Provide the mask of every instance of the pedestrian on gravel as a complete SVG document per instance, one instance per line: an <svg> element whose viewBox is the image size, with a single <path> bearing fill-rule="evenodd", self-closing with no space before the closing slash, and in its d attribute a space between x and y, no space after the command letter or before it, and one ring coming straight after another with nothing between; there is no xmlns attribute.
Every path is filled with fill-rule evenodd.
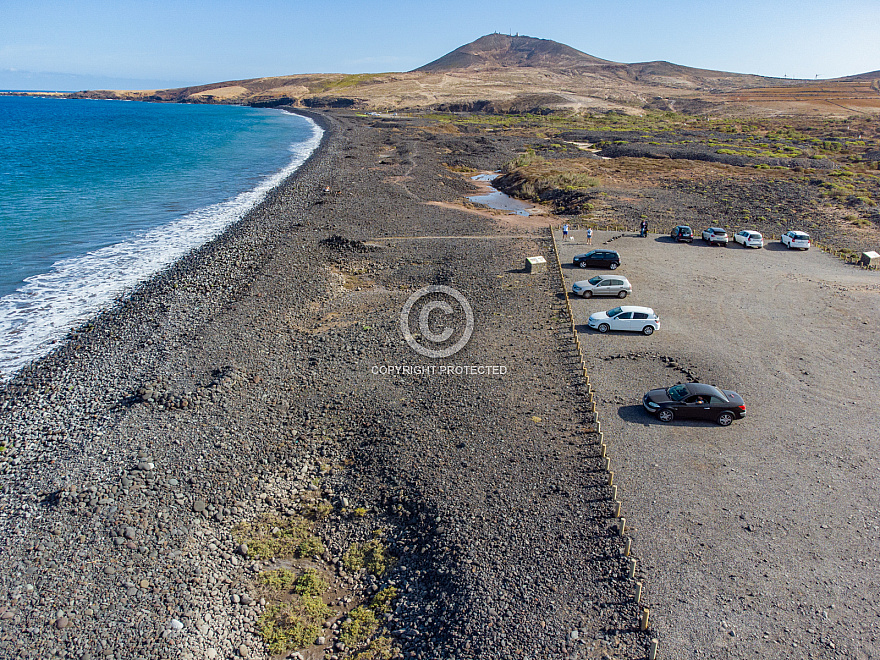
<svg viewBox="0 0 880 660"><path fill-rule="evenodd" d="M569 229L569 225L567 223L562 226L563 238L565 240L567 240L568 236Z"/></svg>
<svg viewBox="0 0 880 660"><path fill-rule="evenodd" d="M587 233L587 245L591 245L592 243L592 238L593 232L592 228L588 228Z"/></svg>

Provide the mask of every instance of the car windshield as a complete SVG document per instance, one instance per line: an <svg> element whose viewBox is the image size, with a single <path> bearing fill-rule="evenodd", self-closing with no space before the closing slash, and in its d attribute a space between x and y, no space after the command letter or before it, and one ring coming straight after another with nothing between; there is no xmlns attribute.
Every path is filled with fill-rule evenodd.
<svg viewBox="0 0 880 660"><path fill-rule="evenodd" d="M616 317L618 315L622 312L622 308L621 307L617 307L613 309L606 312L606 315L610 318Z"/></svg>
<svg viewBox="0 0 880 660"><path fill-rule="evenodd" d="M680 384L675 386L668 388L666 392L670 399L674 401L680 401L688 395L688 391L685 385Z"/></svg>
<svg viewBox="0 0 880 660"><path fill-rule="evenodd" d="M602 276L593 276L595 277L589 279L588 281L590 284L595 286L597 284L603 279Z"/></svg>

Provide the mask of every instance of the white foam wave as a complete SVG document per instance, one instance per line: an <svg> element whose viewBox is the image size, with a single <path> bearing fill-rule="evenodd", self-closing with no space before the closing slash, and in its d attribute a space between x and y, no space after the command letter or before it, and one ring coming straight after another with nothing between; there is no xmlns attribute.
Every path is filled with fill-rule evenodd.
<svg viewBox="0 0 880 660"><path fill-rule="evenodd" d="M85 255L56 262L49 272L26 278L25 284L14 293L0 299L0 378L7 378L35 359L44 356L70 331L113 303L125 292L169 266L192 250L210 241L260 203L270 191L301 166L320 143L324 131L310 119L313 134L307 141L294 145L292 159L286 167L265 179L253 189L240 194L233 199L200 209L134 238L90 252Z"/></svg>

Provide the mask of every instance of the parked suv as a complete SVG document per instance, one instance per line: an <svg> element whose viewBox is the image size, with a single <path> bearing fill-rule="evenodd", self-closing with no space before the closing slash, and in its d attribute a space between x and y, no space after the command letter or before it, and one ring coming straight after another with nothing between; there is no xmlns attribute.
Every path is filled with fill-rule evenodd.
<svg viewBox="0 0 880 660"><path fill-rule="evenodd" d="M620 264L620 256L616 251L608 250L594 250L584 254L576 255L573 259L573 265L583 268L590 266L601 267L607 267L613 270L617 268Z"/></svg>
<svg viewBox="0 0 880 660"><path fill-rule="evenodd" d="M715 227L710 227L702 231L702 239L709 244L726 245L728 242L728 234L723 228Z"/></svg>
<svg viewBox="0 0 880 660"><path fill-rule="evenodd" d="M689 226L679 225L674 228L671 232L671 237L678 242L693 242L693 234L692 230Z"/></svg>

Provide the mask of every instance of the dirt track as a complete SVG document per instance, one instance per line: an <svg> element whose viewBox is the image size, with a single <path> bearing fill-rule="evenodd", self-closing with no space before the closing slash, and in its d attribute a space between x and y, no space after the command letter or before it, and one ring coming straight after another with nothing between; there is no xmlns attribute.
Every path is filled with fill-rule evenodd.
<svg viewBox="0 0 880 660"><path fill-rule="evenodd" d="M617 306L618 299L571 300L613 465L634 540L633 547L647 574L646 593L661 640L663 658L743 658L842 657L864 659L880 657L880 561L876 550L880 534L880 432L876 415L880 402L877 349L880 344L880 275L847 266L820 251L790 252L775 243L761 250L672 243L668 237L652 235L646 240L627 235L606 244L621 253L619 273L630 278L634 292L625 303L652 306L661 318L661 329L653 335L597 333L586 328L588 314ZM689 377L739 391L747 403L747 417L726 429L704 421L661 423L642 410L641 397L647 389L687 381ZM590 277L598 271L571 268L571 256L589 249L578 231L573 242L559 245L567 282ZM592 247L621 234L597 232Z"/></svg>

